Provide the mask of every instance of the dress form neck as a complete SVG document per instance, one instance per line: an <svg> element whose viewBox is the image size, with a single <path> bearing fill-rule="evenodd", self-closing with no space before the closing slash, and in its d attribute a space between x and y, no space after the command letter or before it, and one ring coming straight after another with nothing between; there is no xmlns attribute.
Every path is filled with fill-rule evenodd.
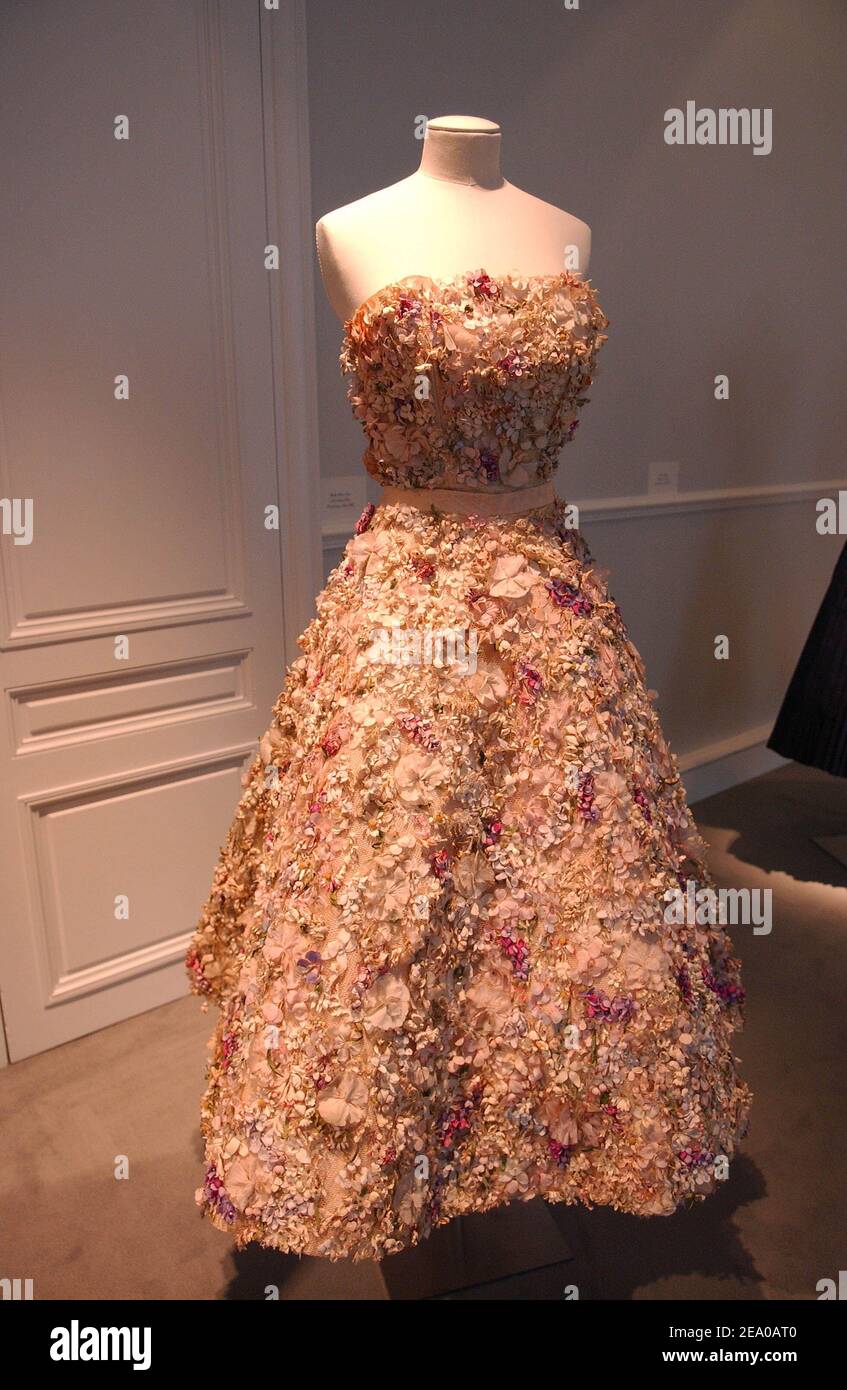
<svg viewBox="0 0 847 1390"><path fill-rule="evenodd" d="M443 181L489 189L501 188L504 182L500 165L501 133L498 124L480 118L462 117L442 117L428 123L426 131L418 175Z"/></svg>
<svg viewBox="0 0 847 1390"><path fill-rule="evenodd" d="M557 275L565 264L586 275L590 250L590 229L575 217L519 189L503 177L500 165L501 133L499 124L479 117L453 115L434 118L428 122L418 169L398 182L323 216L316 229L317 246L326 293L341 322L345 323L365 300L382 288L414 273L440 280L481 265L494 274ZM574 261L564 261L574 251Z"/></svg>

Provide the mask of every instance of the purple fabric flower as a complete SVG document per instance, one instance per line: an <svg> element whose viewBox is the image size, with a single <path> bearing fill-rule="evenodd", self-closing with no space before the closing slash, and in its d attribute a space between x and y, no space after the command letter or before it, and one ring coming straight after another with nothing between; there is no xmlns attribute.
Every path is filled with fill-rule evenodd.
<svg viewBox="0 0 847 1390"><path fill-rule="evenodd" d="M591 600L581 593L574 586L559 578L549 580L546 586L556 606L569 608L577 617L589 617L593 608Z"/></svg>
<svg viewBox="0 0 847 1390"><path fill-rule="evenodd" d="M503 828L503 824L501 820L497 819L486 824L483 828L483 835L482 842L484 846L489 847L493 846L499 841Z"/></svg>
<svg viewBox="0 0 847 1390"><path fill-rule="evenodd" d="M522 981L527 981L529 974L529 949L526 941L522 938L516 938L513 934L511 928L507 928L499 937L501 948L511 963L513 971L517 978Z"/></svg>
<svg viewBox="0 0 847 1390"><path fill-rule="evenodd" d="M632 999L626 996L617 996L612 1000L604 993L596 989L589 989L583 996L585 1003L585 1008L588 1018L593 1021L624 1023L629 1021L636 1011L636 1004Z"/></svg>
<svg viewBox="0 0 847 1390"><path fill-rule="evenodd" d="M638 782L633 782L633 797L648 824L652 824L653 816L646 795Z"/></svg>
<svg viewBox="0 0 847 1390"><path fill-rule="evenodd" d="M586 772L580 775L577 796L577 809L582 818L591 823L596 823L598 816L598 812L594 804L595 798L595 782L594 775L590 772Z"/></svg>
<svg viewBox="0 0 847 1390"><path fill-rule="evenodd" d="M207 1170L204 1182L203 1195L206 1205L225 1221L230 1223L236 1219L236 1209L226 1193L222 1181L218 1176L214 1167L210 1166Z"/></svg>
<svg viewBox="0 0 847 1390"><path fill-rule="evenodd" d="M362 512L355 526L355 534L360 535L367 531L369 527L376 510L374 503L368 503Z"/></svg>
<svg viewBox="0 0 847 1390"><path fill-rule="evenodd" d="M231 1060L237 1049L237 1038L235 1034L229 1031L222 1036L220 1050L221 1066L224 1071L228 1069Z"/></svg>
<svg viewBox="0 0 847 1390"><path fill-rule="evenodd" d="M689 972L687 968L683 966L678 971L676 977L680 993L685 1003L689 1006L693 1005L695 998Z"/></svg>
<svg viewBox="0 0 847 1390"><path fill-rule="evenodd" d="M191 978L193 990L202 995L211 994L212 986L205 976L204 969L197 952L192 948L186 956L186 964Z"/></svg>
<svg viewBox="0 0 847 1390"><path fill-rule="evenodd" d="M572 1155L572 1151L571 1147L563 1144L551 1138L548 1142L548 1149L553 1160L557 1167L564 1168L568 1166Z"/></svg>
<svg viewBox="0 0 847 1390"><path fill-rule="evenodd" d="M690 1168L701 1168L710 1165L713 1161L713 1156L701 1148L698 1144L694 1144L690 1149L681 1150L678 1155L680 1161L686 1166Z"/></svg>
<svg viewBox="0 0 847 1390"><path fill-rule="evenodd" d="M420 314L422 307L421 302L417 299L409 295L401 294L397 303L397 317L401 319L410 316L416 319Z"/></svg>
<svg viewBox="0 0 847 1390"><path fill-rule="evenodd" d="M746 997L746 992L742 986L727 976L719 977L710 970L706 969L703 973L703 978L708 988L720 998L722 1002L728 1006L743 1004Z"/></svg>
<svg viewBox="0 0 847 1390"><path fill-rule="evenodd" d="M496 366L511 379L520 378L527 366L526 356L517 349L511 348L505 355L497 360Z"/></svg>
<svg viewBox="0 0 847 1390"><path fill-rule="evenodd" d="M432 856L431 865L433 873L439 881L443 883L449 876L450 864L450 856L448 850L440 849Z"/></svg>
<svg viewBox="0 0 847 1390"><path fill-rule="evenodd" d="M612 1022L626 1023L632 1018L636 1011L636 1006L635 1002L632 998L624 996L616 996L611 1002L609 1018Z"/></svg>
<svg viewBox="0 0 847 1390"><path fill-rule="evenodd" d="M319 952L312 950L303 957L297 960L297 966L303 975L305 982L309 984L316 983L320 977L321 968L323 963Z"/></svg>
<svg viewBox="0 0 847 1390"><path fill-rule="evenodd" d="M481 450L479 456L479 464L488 482L500 482L499 465L498 456L490 450Z"/></svg>
<svg viewBox="0 0 847 1390"><path fill-rule="evenodd" d="M543 691L543 682L539 672L527 663L520 661L518 669L518 675L523 687L518 697L521 703L527 704L534 703Z"/></svg>
<svg viewBox="0 0 847 1390"><path fill-rule="evenodd" d="M482 269L468 276L468 283L469 287L476 298L486 300L497 298L501 292L499 286L488 273Z"/></svg>

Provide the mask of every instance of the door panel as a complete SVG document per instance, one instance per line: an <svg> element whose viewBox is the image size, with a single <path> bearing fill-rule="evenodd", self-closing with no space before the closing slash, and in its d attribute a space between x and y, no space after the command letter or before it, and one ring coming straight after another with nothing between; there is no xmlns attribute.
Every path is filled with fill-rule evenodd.
<svg viewBox="0 0 847 1390"><path fill-rule="evenodd" d="M181 960L240 791L240 776L282 683L285 651L279 531L266 528L266 509L278 503L270 294L262 253L267 241L259 8L252 0L145 0L41 0L38 6L4 7L0 66L5 187L17 190L0 212L5 274L0 305L0 496L33 500L31 543L0 536L3 781L0 832L5 884L0 990L12 1061L173 998L185 989ZM129 140L114 139L113 121L129 118ZM115 378L128 377L129 399L115 399Z"/></svg>

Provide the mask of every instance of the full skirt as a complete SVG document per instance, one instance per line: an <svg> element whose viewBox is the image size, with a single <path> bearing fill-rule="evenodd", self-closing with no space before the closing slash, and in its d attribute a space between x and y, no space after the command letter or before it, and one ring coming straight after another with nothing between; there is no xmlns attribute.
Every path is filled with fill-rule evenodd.
<svg viewBox="0 0 847 1390"><path fill-rule="evenodd" d="M561 500L516 521L428 515L404 503L368 509L324 591L251 768L188 959L193 989L220 1009L201 1114L208 1169L197 1202L235 1240L334 1258L377 1259L408 1246L457 1215L534 1197L661 1215L709 1192L744 1131L749 1097L731 1049L743 997L728 937L720 924L682 921L668 911L669 891L709 886L703 849L621 615Z"/></svg>

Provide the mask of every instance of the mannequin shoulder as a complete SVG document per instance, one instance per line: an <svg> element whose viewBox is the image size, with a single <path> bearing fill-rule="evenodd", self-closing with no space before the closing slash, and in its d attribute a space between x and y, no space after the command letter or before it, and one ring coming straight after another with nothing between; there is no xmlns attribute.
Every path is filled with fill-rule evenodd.
<svg viewBox="0 0 847 1390"><path fill-rule="evenodd" d="M314 231L320 271L327 295L339 318L346 319L364 295L373 288L374 276L378 283L385 283L394 272L392 267L398 253L398 229L403 227L408 200L407 180L403 180L327 213L318 220Z"/></svg>
<svg viewBox="0 0 847 1390"><path fill-rule="evenodd" d="M557 248L557 254L575 256L576 264L574 268L587 275L592 243L592 229L584 220L517 187L509 185L516 205L527 222L537 228L539 236L549 245Z"/></svg>
<svg viewBox="0 0 847 1390"><path fill-rule="evenodd" d="M523 201L538 219L571 231L580 236L590 239L592 230L587 223L573 214L541 199L535 195L513 185L509 185L512 195Z"/></svg>
<svg viewBox="0 0 847 1390"><path fill-rule="evenodd" d="M346 241L350 236L380 225L381 219L402 200L411 186L409 179L404 179L394 184L366 195L323 215L316 224L316 236L319 252L323 249L330 253L334 243Z"/></svg>

